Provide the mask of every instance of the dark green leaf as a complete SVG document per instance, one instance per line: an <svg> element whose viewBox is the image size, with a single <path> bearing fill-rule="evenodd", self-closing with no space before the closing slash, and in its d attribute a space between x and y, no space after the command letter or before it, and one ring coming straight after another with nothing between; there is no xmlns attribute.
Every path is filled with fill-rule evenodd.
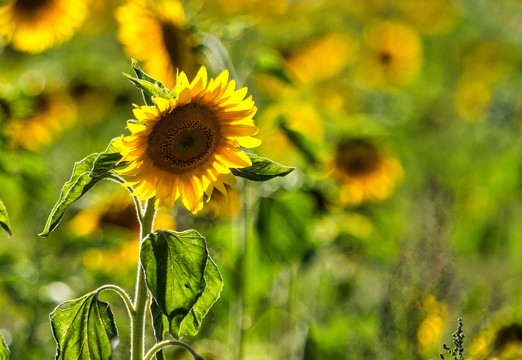
<svg viewBox="0 0 522 360"><path fill-rule="evenodd" d="M0 199L0 226L6 231L7 231L9 235L13 234L11 232L10 224L8 216L7 210L3 202Z"/></svg>
<svg viewBox="0 0 522 360"><path fill-rule="evenodd" d="M302 134L289 128L287 125L285 120L281 117L279 120L279 126L280 128L289 140L296 148L301 154L304 158L309 164L316 164L317 162L315 151L314 149L316 148L309 139L308 139Z"/></svg>
<svg viewBox="0 0 522 360"><path fill-rule="evenodd" d="M108 303L99 301L97 293L93 292L79 299L65 302L59 305L50 315L53 334L57 344L57 349L56 360L68 360L72 359L77 360L105 360L110 359L114 342L117 338L117 330L113 315Z"/></svg>
<svg viewBox="0 0 522 360"><path fill-rule="evenodd" d="M234 175L238 176L254 181L266 181L271 179L275 177L282 177L287 175L296 169L292 167L287 167L279 164L271 160L266 158L260 157L254 154L247 154L252 162L252 166L245 168L231 169Z"/></svg>
<svg viewBox="0 0 522 360"><path fill-rule="evenodd" d="M181 334L196 336L200 327L202 320L219 297L223 286L223 280L217 266L209 256L206 266L204 276L207 286L204 291L185 318L181 323L179 330L180 335ZM173 331L171 323L171 333Z"/></svg>
<svg viewBox="0 0 522 360"><path fill-rule="evenodd" d="M7 345L4 340L2 335L0 333L0 360L5 360L9 359L10 353L10 351Z"/></svg>
<svg viewBox="0 0 522 360"><path fill-rule="evenodd" d="M183 334L179 331L182 322L188 315L206 288L204 273L208 257L208 252L205 239L195 231L191 230L179 233L172 231L166 231L158 230L147 237L142 244L141 257L142 265L145 270L147 285L162 311L168 318L173 335L179 338Z"/></svg>
<svg viewBox="0 0 522 360"><path fill-rule="evenodd" d="M107 149L101 153L95 153L88 156L75 164L71 178L63 187L58 201L53 208L43 231L39 236L46 237L56 228L68 207L82 196L99 181L109 177L114 169L124 166L124 164L117 164L121 157L114 145L113 146L114 138Z"/></svg>
<svg viewBox="0 0 522 360"><path fill-rule="evenodd" d="M165 339L165 335L168 331L169 327L169 323L166 317L163 313L156 300L153 296L150 307L152 322L153 322L154 334L155 338L158 343ZM166 360L162 350L155 353L156 360Z"/></svg>

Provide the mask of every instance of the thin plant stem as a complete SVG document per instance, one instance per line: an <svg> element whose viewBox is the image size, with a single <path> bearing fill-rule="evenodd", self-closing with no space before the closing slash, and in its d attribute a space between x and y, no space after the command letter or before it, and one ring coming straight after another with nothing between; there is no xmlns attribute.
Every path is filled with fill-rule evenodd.
<svg viewBox="0 0 522 360"><path fill-rule="evenodd" d="M135 196L132 196L132 197L134 201L138 217L140 222L144 215L143 210L139 197ZM119 176L115 174L112 174L106 178L110 180L123 184L126 182L124 179ZM134 193L134 188L130 186L126 186L125 188L129 191L131 195Z"/></svg>
<svg viewBox="0 0 522 360"><path fill-rule="evenodd" d="M155 353L162 349L166 347L173 346L178 346L182 347L191 353L194 358L194 359L198 360L202 359L195 351L194 349L187 344L183 342L176 340L166 340L156 344L154 347L152 347L146 355L144 359L145 360L151 360Z"/></svg>
<svg viewBox="0 0 522 360"><path fill-rule="evenodd" d="M133 304L130 298L126 292L121 288L115 285L108 284L102 286L96 290L98 294L106 290L111 290L119 294L120 296L123 300L125 304L128 311L130 317L132 317L135 311L134 308Z"/></svg>
<svg viewBox="0 0 522 360"><path fill-rule="evenodd" d="M141 258L138 264L136 286L136 292L134 306L133 305L134 311L131 317L131 360L144 360L145 336L145 322L147 305L149 297L143 268L141 266ZM144 239L152 232L154 219L156 211L154 203L154 198L147 200L143 217L140 218L141 229L140 250Z"/></svg>

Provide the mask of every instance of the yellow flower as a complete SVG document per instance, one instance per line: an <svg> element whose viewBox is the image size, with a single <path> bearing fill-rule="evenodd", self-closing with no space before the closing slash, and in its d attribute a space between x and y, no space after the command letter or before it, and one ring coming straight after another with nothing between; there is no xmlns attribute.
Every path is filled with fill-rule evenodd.
<svg viewBox="0 0 522 360"><path fill-rule="evenodd" d="M458 19L458 10L453 1L449 0L402 0L397 3L400 16L413 25L422 33L428 35L438 35L449 31L454 27Z"/></svg>
<svg viewBox="0 0 522 360"><path fill-rule="evenodd" d="M70 126L76 119L76 109L73 102L67 94L50 91L43 91L34 97L34 110L29 115L19 119L15 119L9 124L8 131L12 145L16 147L21 146L35 152L44 150L51 145L58 135Z"/></svg>
<svg viewBox="0 0 522 360"><path fill-rule="evenodd" d="M257 110L251 96L245 99L247 88L235 91L235 81L228 82L228 71L222 72L216 79L212 79L207 83L206 67L202 67L195 78L190 84L184 72L179 73L175 89L176 98L169 100L156 97L154 101L156 106L144 106L134 109L134 114L140 123L129 121L128 126L133 135L120 138L119 150L122 155L122 161L130 161L129 165L119 172L128 178L127 186L137 185L133 194L144 200L156 196L156 207L163 203L171 208L178 197L187 209L194 213L202 209L204 192L209 198L215 188L226 196L227 194L224 184L234 185L235 179L229 168L241 168L251 166L250 158L237 147L242 146L248 148L258 146L261 141L250 136L257 133L257 129L252 118Z"/></svg>
<svg viewBox="0 0 522 360"><path fill-rule="evenodd" d="M338 145L334 163L334 172L342 182L340 198L341 202L353 205L358 205L366 201L384 200L391 195L397 182L403 177L403 169L399 163L395 158L384 155L373 143L368 140L359 138L354 138L343 141Z"/></svg>
<svg viewBox="0 0 522 360"><path fill-rule="evenodd" d="M398 22L386 21L380 21L371 25L365 30L363 41L363 54L360 62L357 67L356 75L361 85L372 88L381 89L391 89L409 84L417 75L420 69L422 62L422 50L421 41L417 33L412 29L406 25Z"/></svg>
<svg viewBox="0 0 522 360"><path fill-rule="evenodd" d="M195 75L200 65L196 53L196 42L193 35L186 29L186 23L183 6L180 2L175 0L170 1L162 0L155 2L151 0L131 0L116 10L116 18L120 24L118 36L128 55L144 62L144 68L151 76L162 80L167 87L173 87L176 77L177 68L181 69L191 77Z"/></svg>
<svg viewBox="0 0 522 360"><path fill-rule="evenodd" d="M33 53L39 53L55 45L63 42L71 38L77 28L81 25L84 20L88 10L85 0L13 0L0 7L0 35L6 43L11 43L13 47L18 50Z"/></svg>

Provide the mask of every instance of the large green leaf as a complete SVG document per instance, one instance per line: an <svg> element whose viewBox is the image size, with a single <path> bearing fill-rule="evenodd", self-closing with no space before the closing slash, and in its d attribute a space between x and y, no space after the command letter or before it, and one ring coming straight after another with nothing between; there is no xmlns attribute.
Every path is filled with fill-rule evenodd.
<svg viewBox="0 0 522 360"><path fill-rule="evenodd" d="M178 324L171 323L170 329L171 333L177 333L185 335L191 335L193 336L197 334L203 318L204 318L210 309L220 296L223 285L223 280L217 266L209 256L206 266L204 276L207 285L204 291L185 318L181 322L179 329L175 327Z"/></svg>
<svg viewBox="0 0 522 360"><path fill-rule="evenodd" d="M8 216L7 210L3 202L0 199L0 226L5 229L4 230L8 232L9 235L13 234L11 232L10 224Z"/></svg>
<svg viewBox="0 0 522 360"><path fill-rule="evenodd" d="M9 359L10 351L7 345L4 340L2 335L0 333L0 360L5 360Z"/></svg>
<svg viewBox="0 0 522 360"><path fill-rule="evenodd" d="M201 320L215 300L209 300L214 296L206 295L207 299L199 302L207 287L205 272L209 258L205 240L200 234L193 230L177 233L179 232L158 230L147 237L142 244L141 260L146 276L147 284L160 309L167 317L170 323L170 332L176 337L194 333L193 326L197 330ZM215 285L211 284L209 288L209 294L213 293Z"/></svg>
<svg viewBox="0 0 522 360"><path fill-rule="evenodd" d="M59 223L68 207L82 196L98 182L108 177L112 174L112 170L124 166L124 163L118 164L121 157L116 148L113 144L116 139L113 139L106 150L101 153L95 153L88 156L74 165L72 176L69 181L64 184L58 201L52 209L44 229L39 235L46 238L56 227Z"/></svg>
<svg viewBox="0 0 522 360"><path fill-rule="evenodd" d="M287 167L279 164L269 159L257 156L258 155L247 153L252 162L252 166L245 168L231 169L234 175L238 176L254 181L266 181L271 179L275 177L282 177L287 175L296 169L292 167Z"/></svg>
<svg viewBox="0 0 522 360"><path fill-rule="evenodd" d="M112 348L118 335L116 326L113 315L108 303L100 301L96 292L92 292L79 299L68 301L59 305L50 315L53 334L57 344L57 349L56 360L106 360L111 358Z"/></svg>

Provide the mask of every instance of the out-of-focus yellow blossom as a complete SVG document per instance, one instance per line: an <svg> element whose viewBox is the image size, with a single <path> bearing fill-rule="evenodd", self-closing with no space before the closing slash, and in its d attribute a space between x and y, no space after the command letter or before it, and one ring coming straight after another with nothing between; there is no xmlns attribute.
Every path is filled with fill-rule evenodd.
<svg viewBox="0 0 522 360"><path fill-rule="evenodd" d="M125 47L127 54L136 59L144 62L144 69L151 76L162 81L169 89L174 86L178 69L191 77L195 76L200 66L196 51L197 37L187 29L184 9L180 1L174 0L162 0L158 1L148 0L130 0L116 10L116 17L120 25L118 33L118 38Z"/></svg>
<svg viewBox="0 0 522 360"><path fill-rule="evenodd" d="M419 343L421 351L424 353L428 353L436 348L440 345L440 341L447 319L447 308L445 304L438 302L434 296L430 294L424 299L423 306L423 310L425 315L424 319L419 326L417 333L417 339Z"/></svg>
<svg viewBox="0 0 522 360"><path fill-rule="evenodd" d="M324 36L316 40L295 54L289 57L286 63L286 66L295 79L301 83L308 84L327 79L336 75L348 64L352 61L355 49L355 42L345 33L333 33Z"/></svg>
<svg viewBox="0 0 522 360"><path fill-rule="evenodd" d="M16 147L21 146L32 151L38 152L44 150L54 142L59 134L72 125L76 119L76 109L73 101L66 93L44 89L33 98L34 104L34 108L30 115L17 119L11 119L8 128L8 132L12 146Z"/></svg>
<svg viewBox="0 0 522 360"><path fill-rule="evenodd" d="M299 134L309 141L316 144L322 144L324 140L324 131L322 119L313 105L304 101L289 96L283 99L269 107L260 115L259 121L260 135L263 145L259 150L259 154L281 163L295 164L297 160L298 156L295 145L292 141L291 137L283 130L285 128Z"/></svg>
<svg viewBox="0 0 522 360"><path fill-rule="evenodd" d="M378 201L383 200L391 196L397 183L403 176L403 170L398 160L393 157L387 155L372 142L368 139L356 138L344 139L338 146L333 163L333 175L339 180L341 188L340 195L340 202L352 205L358 205L367 201Z"/></svg>
<svg viewBox="0 0 522 360"><path fill-rule="evenodd" d="M426 35L438 35L449 31L456 25L459 15L458 10L454 2L449 0L402 0L397 2L398 11L400 17L418 29L422 33Z"/></svg>
<svg viewBox="0 0 522 360"><path fill-rule="evenodd" d="M486 82L481 78L478 78L474 76L469 76L463 75L457 83L455 94L455 105L458 112L461 117L468 121L473 122L481 120L489 112L493 89L490 83Z"/></svg>
<svg viewBox="0 0 522 360"><path fill-rule="evenodd" d="M226 185L227 191L227 196L217 192L204 204L202 210L197 214L204 215L209 214L212 218L229 219L233 219L238 217L241 213L242 206L241 197L238 191L232 187Z"/></svg>
<svg viewBox="0 0 522 360"><path fill-rule="evenodd" d="M135 206L129 199L128 192L120 187L109 196L98 196L94 198L92 206L88 206L80 211L69 223L70 231L77 236L100 236L110 228L117 228L125 234L130 239L123 244L106 248L91 248L86 250L82 257L82 263L87 269L107 272L118 271L124 271L136 265L139 253L140 228L136 213ZM158 209L154 223L154 229L174 229L176 224L166 208Z"/></svg>
<svg viewBox="0 0 522 360"><path fill-rule="evenodd" d="M382 20L369 24L365 30L363 35L362 54L356 69L356 77L360 84L365 87L383 90L390 90L407 85L413 81L417 76L422 65L423 60L421 39L415 30L405 24L399 22Z"/></svg>
<svg viewBox="0 0 522 360"><path fill-rule="evenodd" d="M12 0L0 7L0 36L6 44L11 44L13 48L21 51L33 53L38 53L70 39L83 22L88 12L87 1L83 0L43 0L39 1L31 0Z"/></svg>
<svg viewBox="0 0 522 360"><path fill-rule="evenodd" d="M469 360L478 360L487 359L488 354L490 354L491 350L491 346L494 339L494 334L490 331L485 331L479 333L472 339L468 348Z"/></svg>
<svg viewBox="0 0 522 360"><path fill-rule="evenodd" d="M255 19L263 19L278 15L285 14L290 6L290 3L286 1L276 0L206 0L203 5L206 12L213 14L218 14L222 17L226 17L234 15L243 15L247 14Z"/></svg>

